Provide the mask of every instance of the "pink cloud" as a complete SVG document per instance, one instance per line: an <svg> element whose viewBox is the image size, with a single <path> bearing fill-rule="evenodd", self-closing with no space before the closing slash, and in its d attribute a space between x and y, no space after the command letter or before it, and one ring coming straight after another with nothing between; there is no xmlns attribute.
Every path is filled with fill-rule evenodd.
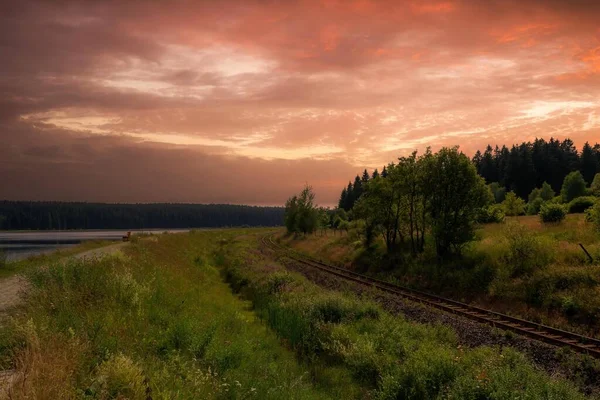
<svg viewBox="0 0 600 400"><path fill-rule="evenodd" d="M572 137L579 146L586 140L597 141L600 123L600 32L597 25L600 3L587 1L440 0L388 1L300 1L155 2L137 1L65 2L24 1L0 6L0 46L3 61L0 70L0 138L4 144L0 177L11 184L2 197L138 201L211 201L260 204L282 203L287 195L307 181L314 184L325 204L335 203L338 189L361 168L380 166L415 149L460 144L467 153L491 144L510 144L537 137ZM153 171L155 193L139 185L127 190L128 178L119 173L119 165L127 166L135 182L146 183L143 171ZM255 175L261 177L263 190L257 195L250 183ZM211 176L199 191L195 176ZM53 190L48 182L61 181Z"/></svg>

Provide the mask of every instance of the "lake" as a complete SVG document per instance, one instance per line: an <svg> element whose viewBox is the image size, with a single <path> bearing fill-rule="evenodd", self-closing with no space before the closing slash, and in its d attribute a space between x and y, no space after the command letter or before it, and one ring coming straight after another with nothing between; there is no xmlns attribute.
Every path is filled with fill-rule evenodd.
<svg viewBox="0 0 600 400"><path fill-rule="evenodd" d="M97 240L120 241L123 236L127 234L128 230L81 230L79 231L22 231L18 232L4 231L0 232L0 249L5 255L8 261L17 261L32 256L51 252L60 249L74 246L84 241ZM187 229L166 230L162 229L153 229L149 230L130 230L132 234L141 233L150 233L154 234L161 233L166 231L170 233L183 232L190 231Z"/></svg>

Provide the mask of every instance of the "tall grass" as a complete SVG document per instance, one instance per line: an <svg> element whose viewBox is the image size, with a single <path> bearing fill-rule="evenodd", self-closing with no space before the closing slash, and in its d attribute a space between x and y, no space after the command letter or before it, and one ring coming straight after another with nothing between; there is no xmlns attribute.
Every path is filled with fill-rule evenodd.
<svg viewBox="0 0 600 400"><path fill-rule="evenodd" d="M313 386L308 368L299 365L291 352L282 347L278 339L256 318L248 303L235 297L211 261L214 244L211 232L186 235L164 235L157 241L141 241L131 244L126 253L97 260L75 261L32 270L28 275L32 285L26 304L15 314L10 327L0 327L0 363L18 370L11 398L36 398L43 399L80 398L183 399L261 398L274 399L316 399L336 397L351 390L334 385L330 388Z"/></svg>
<svg viewBox="0 0 600 400"><path fill-rule="evenodd" d="M294 349L300 358L311 363L322 363L342 367L350 372L352 379L368 390L368 398L387 399L424 399L447 398L474 399L496 398L575 399L584 397L569 382L546 375L535 368L521 354L509 349L495 349L491 348L465 349L458 345L454 332L443 326L411 323L400 317L392 317L377 305L351 294L332 293L315 286L300 275L286 271L281 267L252 254L251 248L247 243L239 242L230 244L220 250L225 275L235 289L252 301L257 312L279 336Z"/></svg>

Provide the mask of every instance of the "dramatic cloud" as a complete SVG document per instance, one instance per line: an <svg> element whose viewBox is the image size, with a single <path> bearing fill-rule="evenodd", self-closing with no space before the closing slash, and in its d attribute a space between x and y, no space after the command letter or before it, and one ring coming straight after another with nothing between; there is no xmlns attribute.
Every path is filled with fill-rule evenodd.
<svg viewBox="0 0 600 400"><path fill-rule="evenodd" d="M341 187L361 169L378 167L416 149L458 145L468 154L488 144L510 144L539 137L570 137L579 145L600 139L600 3L596 1L457 0L453 1L203 1L112 1L22 1L0 5L0 159L0 198L105 201L164 201L278 204L307 181L315 186L320 203L334 204Z"/></svg>

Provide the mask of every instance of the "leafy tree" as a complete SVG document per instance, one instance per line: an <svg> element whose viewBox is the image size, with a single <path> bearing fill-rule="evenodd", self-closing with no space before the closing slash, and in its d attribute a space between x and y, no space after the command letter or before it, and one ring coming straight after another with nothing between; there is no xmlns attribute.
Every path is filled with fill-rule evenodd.
<svg viewBox="0 0 600 400"><path fill-rule="evenodd" d="M376 179L371 180L367 186L364 194L356 205L354 211L355 217L365 220L365 227L366 245L372 238L372 234L382 233L388 252L392 252L395 250L399 233L398 231L400 208L399 201L394 190L392 180L388 174L388 178L381 177Z"/></svg>
<svg viewBox="0 0 600 400"><path fill-rule="evenodd" d="M527 204L526 211L527 215L537 215L540 211L542 204L544 204L544 200L540 197L536 197L531 201Z"/></svg>
<svg viewBox="0 0 600 400"><path fill-rule="evenodd" d="M321 235L325 234L326 235L327 233L327 229L331 228L330 221L330 215L329 209L322 207L321 206L318 210L318 225L321 231Z"/></svg>
<svg viewBox="0 0 600 400"><path fill-rule="evenodd" d="M528 203L530 203L539 198L541 198L541 189L539 188L534 188L530 193L528 197Z"/></svg>
<svg viewBox="0 0 600 400"><path fill-rule="evenodd" d="M492 182L492 183L488 185L491 191L494 198L495 203L499 204L503 202L506 196L506 190L505 188L500 186L501 185L497 182Z"/></svg>
<svg viewBox="0 0 600 400"><path fill-rule="evenodd" d="M475 218L479 209L487 205L491 200L483 178L479 177L475 168L471 161L456 148L443 148L437 154L424 157L424 193L431 218L431 231L435 244L437 254L441 259L452 254L459 254L466 243L473 239Z"/></svg>
<svg viewBox="0 0 600 400"><path fill-rule="evenodd" d="M331 213L330 218L330 224L334 231L334 235L336 233L339 228L340 230L340 224L344 221L348 221L348 217L346 211L342 208L338 208Z"/></svg>
<svg viewBox="0 0 600 400"><path fill-rule="evenodd" d="M586 193L586 184L580 171L575 171L568 174L564 179L561 191L561 195L563 203L567 203L577 197L584 196Z"/></svg>
<svg viewBox="0 0 600 400"><path fill-rule="evenodd" d="M515 193L511 191L507 195L505 200L502 204L504 208L506 215L511 216L516 216L520 215L524 213L525 205L524 200L518 197Z"/></svg>
<svg viewBox="0 0 600 400"><path fill-rule="evenodd" d="M314 204L314 198L315 196L311 186L306 185L300 193L299 195L295 195L287 200L285 210L285 223L288 233L297 233L302 232L303 234L312 233L317 229L319 221L319 211Z"/></svg>
<svg viewBox="0 0 600 400"><path fill-rule="evenodd" d="M598 173L595 175L590 188L591 192L591 194L595 196L600 197L600 173Z"/></svg>
<svg viewBox="0 0 600 400"><path fill-rule="evenodd" d="M540 191L540 196L544 201L548 201L553 199L555 197L555 193L551 186L546 182L544 181L542 185L542 187Z"/></svg>

